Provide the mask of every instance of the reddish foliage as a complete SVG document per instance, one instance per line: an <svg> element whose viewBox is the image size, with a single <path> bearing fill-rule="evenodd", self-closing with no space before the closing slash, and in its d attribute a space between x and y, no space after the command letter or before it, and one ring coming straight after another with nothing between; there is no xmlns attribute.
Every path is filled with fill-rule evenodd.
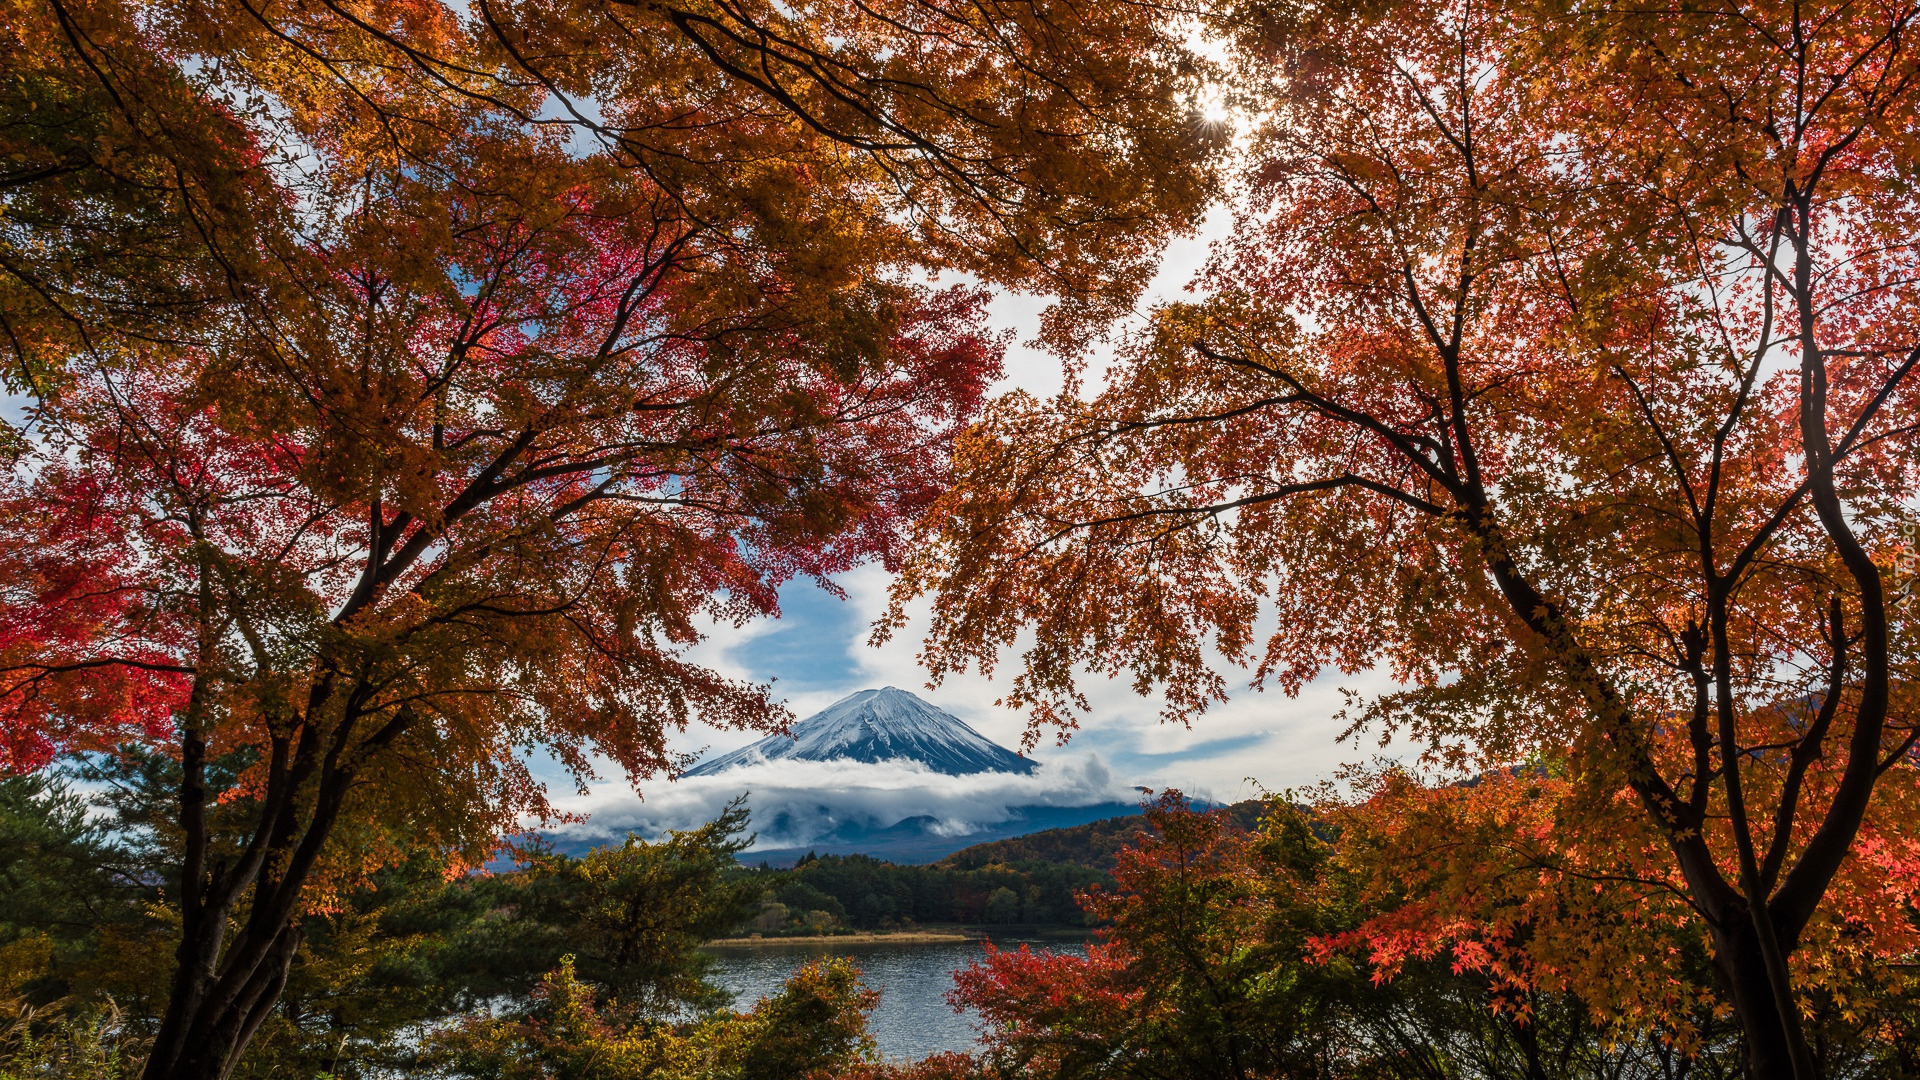
<svg viewBox="0 0 1920 1080"><path fill-rule="evenodd" d="M1389 673L1401 686L1354 709L1354 728L1414 737L1449 782L1518 767L1551 773L1550 808L1516 815L1517 837L1490 840L1486 863L1555 876L1566 896L1597 883L1620 911L1666 889L1705 938L1759 1076L1811 1078L1801 1018L1853 968L1909 951L1908 874L1878 875L1912 848L1920 769L1911 555L1920 377L1920 206L1908 178L1920 84L1913 5L1716 3L1650 10L1506 1L1240 11L1219 23L1252 116L1248 205L1202 275L1203 296L1163 307L1092 399L1002 399L958 446L960 484L934 508L896 600L934 593L929 663L942 673L1024 654L1007 695L1041 726L1071 723L1088 670L1162 693L1170 716L1187 720L1227 693L1221 658L1290 693L1329 669ZM1481 824L1508 814L1505 793L1489 783L1454 795L1486 801ZM1506 934L1493 915L1469 905L1447 919L1489 921L1486 948ZM1439 895L1475 901L1470 881ZM1509 860L1507 847L1561 854Z"/></svg>

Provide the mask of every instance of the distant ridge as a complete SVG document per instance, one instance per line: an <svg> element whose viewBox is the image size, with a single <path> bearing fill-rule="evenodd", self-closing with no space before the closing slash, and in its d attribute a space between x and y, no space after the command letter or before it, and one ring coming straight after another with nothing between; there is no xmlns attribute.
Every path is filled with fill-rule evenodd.
<svg viewBox="0 0 1920 1080"><path fill-rule="evenodd" d="M1031 773L1037 764L985 738L958 718L901 689L890 687L860 691L793 725L790 734L769 736L748 746L706 761L683 774L688 777L707 776L754 763L779 760L880 762L913 760L933 771L956 776L988 772Z"/></svg>
<svg viewBox="0 0 1920 1080"><path fill-rule="evenodd" d="M941 858L940 864L962 870L972 870L996 863L1011 865L1033 862L1081 865L1109 872L1116 866L1119 851L1133 842L1136 837L1151 830L1146 818L1135 807L1132 813L1066 827L1058 827L1005 838L995 838L974 844Z"/></svg>
<svg viewBox="0 0 1920 1080"><path fill-rule="evenodd" d="M1153 832L1138 803L1109 802L1085 807L1020 807L1012 820L985 827L964 837L939 836L930 817L909 818L883 829L840 828L800 847L746 851L737 857L745 865L764 863L775 868L788 868L806 854L867 856L881 861L905 865L935 864L957 870L973 870L997 863L1015 866L1048 863L1112 871L1119 852L1143 833ZM1246 829L1257 828L1268 807L1258 799L1226 805L1195 802L1194 809L1224 811L1233 824Z"/></svg>
<svg viewBox="0 0 1920 1080"><path fill-rule="evenodd" d="M1132 843L1138 835L1154 831L1137 806L1127 814L1073 825L1023 833L1009 837L983 840L942 858L939 864L968 871L996 863L1015 865L1035 862L1080 865L1110 872L1116 865L1119 851ZM1249 830L1257 828L1268 807L1263 800L1254 799L1223 806L1198 802L1194 808L1224 812L1235 825Z"/></svg>

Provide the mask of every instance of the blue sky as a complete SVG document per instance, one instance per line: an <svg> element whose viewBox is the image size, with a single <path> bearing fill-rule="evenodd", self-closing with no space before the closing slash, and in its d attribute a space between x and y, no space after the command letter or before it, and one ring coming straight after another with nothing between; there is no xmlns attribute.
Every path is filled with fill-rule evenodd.
<svg viewBox="0 0 1920 1080"><path fill-rule="evenodd" d="M1104 764L1120 786L1176 787L1219 800L1250 797L1258 784L1270 790L1309 785L1332 776L1342 763L1365 759L1381 751L1371 738L1339 743L1341 686L1368 692L1386 688L1385 678L1373 673L1324 675L1293 699L1280 692L1246 690L1247 674L1229 671L1229 679L1241 689L1187 727L1160 721L1158 701L1136 695L1128 684L1095 678L1085 685L1094 710L1064 748L1046 735L1033 754L1041 762L1082 767L1090 757ZM697 659L731 675L772 683L776 694L802 718L857 690L887 685L908 689L961 718L1002 745L1017 746L1026 723L1022 714L994 705L1000 686L976 675L957 676L932 689L914 657L925 622L918 622L881 649L867 645L871 623L885 609L888 575L871 566L838 579L849 595L844 601L807 582L784 589L782 618L759 620L742 628L716 627L712 637L693 651ZM720 751L749 743L758 735L698 727L675 739L677 749Z"/></svg>

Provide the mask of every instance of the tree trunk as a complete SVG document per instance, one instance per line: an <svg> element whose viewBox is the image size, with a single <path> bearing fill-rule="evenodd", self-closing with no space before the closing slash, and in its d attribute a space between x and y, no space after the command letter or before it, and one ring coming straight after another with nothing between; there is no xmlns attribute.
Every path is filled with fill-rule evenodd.
<svg viewBox="0 0 1920 1080"><path fill-rule="evenodd" d="M1744 913L1730 915L1714 932L1715 964L1744 1036L1745 1074L1748 1080L1795 1080L1793 1040L1800 1035L1783 1024L1756 931Z"/></svg>
<svg viewBox="0 0 1920 1080"><path fill-rule="evenodd" d="M294 956L302 942L304 933L291 924L279 930L258 961L248 971L231 970L217 974L205 962L187 963L185 954L173 978L167 1011L142 1075L144 1080L226 1080L252 1036L275 1005L284 986ZM244 933L234 944L228 955L247 951ZM186 954L188 944L198 939L190 934L181 951Z"/></svg>

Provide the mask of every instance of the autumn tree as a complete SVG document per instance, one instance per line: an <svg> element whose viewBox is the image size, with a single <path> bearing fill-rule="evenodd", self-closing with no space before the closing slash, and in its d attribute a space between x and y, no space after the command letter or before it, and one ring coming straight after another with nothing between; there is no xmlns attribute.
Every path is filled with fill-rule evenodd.
<svg viewBox="0 0 1920 1080"><path fill-rule="evenodd" d="M1073 342L1138 289L1165 234L1190 224L1208 197L1212 133L1197 121L1179 29L1145 8L768 5L126 5L110 0L24 0L8 7L6 227L0 230L0 303L13 389L30 395L0 495L0 752L9 771L33 770L57 755L145 748L173 762L177 801L158 832L177 852L178 963L146 1072L152 1078L225 1076L275 1002L300 941L299 920L402 851L437 848L455 871L550 806L526 764L539 751L585 778L597 754L635 781L676 767L664 736L690 720L768 727L784 716L764 695L685 660L705 622L776 612L779 584L899 555L901 525L944 486L948 440L999 370L999 343L979 330L981 291L922 285L926 273L951 270L1064 295L1049 333Z"/></svg>
<svg viewBox="0 0 1920 1080"><path fill-rule="evenodd" d="M1915 7L1722 3L1645 10L1595 3L1301 4L1225 4L1217 26L1251 121L1239 219L1187 302L1165 306L1089 397L1002 399L959 447L960 485L934 507L897 599L934 594L929 664L941 674L1024 650L1007 698L1045 724L1071 725L1088 672L1163 691L1170 715L1191 717L1227 690L1214 657L1254 665L1257 682L1294 692L1323 669L1388 671L1405 688L1359 706L1355 726L1411 733L1457 778L1517 764L1563 777L1546 837L1589 856L1530 872L1668 894L1710 948L1720 993L1740 1020L1754 1077L1813 1076L1803 1021L1835 971L1912 954L1916 719L1910 705L1914 394L1915 204L1911 187ZM1605 1008L1621 973L1589 969L1579 993Z"/></svg>
<svg viewBox="0 0 1920 1080"><path fill-rule="evenodd" d="M1616 792L1606 807L1583 800L1564 770L1536 767L1488 771L1469 783L1438 783L1396 766L1355 770L1347 778L1358 791L1320 804L1321 822L1340 837L1331 856L1364 918L1313 943L1318 954L1363 965L1387 988L1418 1002L1439 971L1485 983L1487 1001L1546 1062L1570 1059L1553 1044L1572 1028L1573 1058L1601 1068L1610 1056L1640 1074L1738 1075L1747 1056L1713 973L1712 944L1676 883L1645 872L1658 862L1663 837L1635 817L1628 793ZM1920 1030L1920 998L1911 968L1886 956L1886 891L1905 892L1898 868L1867 851L1831 900L1841 932L1809 942L1796 974L1815 1069L1823 1076L1907 1076ZM1436 1033L1457 1029L1442 1012L1418 1025ZM1892 869L1891 883L1864 877Z"/></svg>
<svg viewBox="0 0 1920 1080"><path fill-rule="evenodd" d="M1339 978L1310 962L1307 938L1339 928L1313 888L1322 848L1293 808L1276 805L1267 830L1251 831L1235 823L1227 811L1192 812L1178 792L1167 792L1145 808L1148 825L1119 856L1112 888L1088 888L1081 901L1102 927L1084 955L987 948L986 959L956 974L952 1001L982 1015L986 1061L1009 1073L1082 1078L1182 1076L1252 1077L1339 1075L1339 994L1324 991Z"/></svg>
<svg viewBox="0 0 1920 1080"><path fill-rule="evenodd" d="M1112 888L1088 890L1082 899L1104 923L1085 954L987 948L985 959L956 974L951 1000L976 1012L983 1020L979 1075L1092 1080L1155 1080L1172 1077L1481 1078L1491 1080L1670 1075L1727 1076L1736 1072L1728 1026L1701 1010L1714 1029L1682 1047L1673 1028L1638 1033L1594 1017L1565 989L1513 986L1490 971L1436 955L1405 957L1390 979L1377 979L1368 958L1370 933L1358 932L1384 899L1362 867L1391 870L1364 857L1376 848L1372 833L1349 838L1341 822L1273 798L1250 829L1227 810L1195 811L1169 792L1145 809L1152 831L1137 834L1121 856ZM1424 908L1406 926L1436 914Z"/></svg>

